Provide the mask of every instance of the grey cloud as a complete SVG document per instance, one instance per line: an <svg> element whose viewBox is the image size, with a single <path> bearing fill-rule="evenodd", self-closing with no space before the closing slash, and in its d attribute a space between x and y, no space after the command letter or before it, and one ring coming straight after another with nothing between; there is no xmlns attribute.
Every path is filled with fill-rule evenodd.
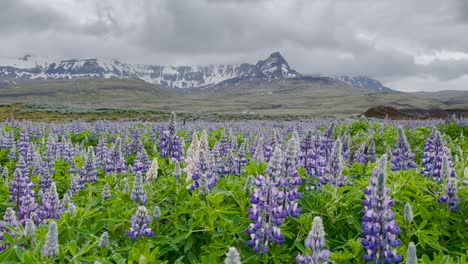
<svg viewBox="0 0 468 264"><path fill-rule="evenodd" d="M133 1L115 0L88 1L84 0L75 0L76 10L60 10L53 6L55 0L32 1L26 0L5 0L0 2L0 30L4 51L19 56L27 52L63 57L111 57L136 62L160 64L192 64L254 62L267 56L273 51L280 51L295 69L304 73L367 75L389 83L396 83L400 80L428 76L441 82L457 79L468 73L467 60L436 60L428 65L416 65L413 58L418 54L439 51L468 52L468 2L464 0L384 0L380 1L366 0L326 0L322 1L300 0L140 0Z"/></svg>
<svg viewBox="0 0 468 264"><path fill-rule="evenodd" d="M61 27L65 24L67 24L67 18L47 7L44 7L37 5L28 4L20 0L4 0L0 2L0 32L4 34L8 34L16 32L34 32L48 30L52 28Z"/></svg>

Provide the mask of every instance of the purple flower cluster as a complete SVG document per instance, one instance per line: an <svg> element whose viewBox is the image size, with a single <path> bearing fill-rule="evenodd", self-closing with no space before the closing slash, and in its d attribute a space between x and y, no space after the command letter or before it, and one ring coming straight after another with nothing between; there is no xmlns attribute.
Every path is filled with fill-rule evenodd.
<svg viewBox="0 0 468 264"><path fill-rule="evenodd" d="M130 230L126 232L126 236L130 237L134 241L140 237L153 237L155 234L151 229L149 226L150 225L152 221L152 217L149 215L147 210L145 206L139 206L137 211L131 218L131 225Z"/></svg>
<svg viewBox="0 0 468 264"><path fill-rule="evenodd" d="M302 182L299 174L297 170L299 158L298 154L299 150L299 146L296 138L293 136L289 142L288 147L286 153L284 164L284 171L286 176L282 185L285 194L284 207L290 217L299 217L302 209L298 207L298 201L302 196L298 189Z"/></svg>
<svg viewBox="0 0 468 264"><path fill-rule="evenodd" d="M59 219L62 214L64 213L65 209L64 205L63 204L60 200L57 191L56 187L55 182L53 182L50 187L42 196L42 202L41 209L39 212L41 219Z"/></svg>
<svg viewBox="0 0 468 264"><path fill-rule="evenodd" d="M122 142L121 138L117 138L116 142L114 143L107 153L106 158L105 170L107 174L112 174L117 173L117 174L125 172L126 168L126 166L125 159L122 152Z"/></svg>
<svg viewBox="0 0 468 264"><path fill-rule="evenodd" d="M296 262L299 264L315 264L328 263L328 259L331 252L325 248L325 233L321 217L314 217L312 226L308 236L305 241L305 245L307 252L304 256L298 254L296 257Z"/></svg>
<svg viewBox="0 0 468 264"><path fill-rule="evenodd" d="M356 163L366 164L368 162L375 162L376 158L375 142L372 134L371 134L366 141L362 143L358 150L354 153L353 162Z"/></svg>
<svg viewBox="0 0 468 264"><path fill-rule="evenodd" d="M194 170L192 176L193 183L187 187L192 190L199 188L201 196L206 196L210 190L214 188L218 181L218 176L215 170L210 161L211 156L206 151L205 147L201 147L197 156L198 156L195 162Z"/></svg>
<svg viewBox="0 0 468 264"><path fill-rule="evenodd" d="M368 160L368 158L366 154L366 142L365 142L363 143L362 143L358 150L354 153L353 162L356 163L366 164Z"/></svg>
<svg viewBox="0 0 468 264"><path fill-rule="evenodd" d="M169 157L179 161L183 159L184 153L182 146L180 137L176 136L176 120L175 113L172 111L168 127L160 132L159 138L160 154L161 157Z"/></svg>
<svg viewBox="0 0 468 264"><path fill-rule="evenodd" d="M330 166L329 169L325 175L321 177L321 184L330 184L341 187L348 183L347 177L343 175L342 170L342 155L341 157L342 150L341 141L339 138L335 141L333 151L331 155L330 162L329 161Z"/></svg>
<svg viewBox="0 0 468 264"><path fill-rule="evenodd" d="M96 162L93 149L91 146L88 151L87 157L86 157L84 166L83 167L81 172L81 176L83 183L87 183L96 182L97 180L97 171Z"/></svg>
<svg viewBox="0 0 468 264"><path fill-rule="evenodd" d="M271 177L258 176L255 181L255 189L250 198L252 206L249 211L249 218L255 223L251 223L249 227L246 231L250 236L250 240L247 241L247 244L252 247L254 252L259 252L268 253L270 244L273 243L280 244L284 243L284 238L279 227L283 222L284 218L287 216L287 212L282 209L281 202L284 198L284 194L280 191Z"/></svg>
<svg viewBox="0 0 468 264"><path fill-rule="evenodd" d="M342 155L343 159L346 164L349 164L350 160L351 153L350 148L350 135L348 130L347 128L342 138Z"/></svg>
<svg viewBox="0 0 468 264"><path fill-rule="evenodd" d="M450 209L453 211L458 209L458 203L459 199L458 194L458 188L457 179L453 177L450 177L446 185L445 192L445 194L441 197L438 200L439 203L445 204L445 203L449 205Z"/></svg>
<svg viewBox="0 0 468 264"><path fill-rule="evenodd" d="M4 233L7 232L11 235L13 236L14 234L11 230L6 227L7 225L11 226L15 228L19 225L19 223L17 219L15 211L10 207L9 206L6 210L2 221L0 221L0 241L4 241ZM6 244L0 244L0 252L6 249L9 246Z"/></svg>
<svg viewBox="0 0 468 264"><path fill-rule="evenodd" d="M422 174L427 177L432 177L436 182L440 183L443 181L442 176L442 167L444 153L447 156L449 163L450 168L453 168L452 156L449 148L445 146L441 133L435 128L432 131L425 144L422 163L423 169ZM451 172L451 176L455 176L455 172L453 169Z"/></svg>
<svg viewBox="0 0 468 264"><path fill-rule="evenodd" d="M140 171L135 176L133 187L131 194L131 199L137 203L141 205L145 205L147 203L148 197L148 196L143 187L143 178Z"/></svg>
<svg viewBox="0 0 468 264"><path fill-rule="evenodd" d="M140 141L139 143L136 157L134 162L133 169L134 174L140 173L145 174L147 173L151 165L151 163L148 157L148 155L142 143Z"/></svg>
<svg viewBox="0 0 468 264"><path fill-rule="evenodd" d="M362 211L363 216L361 224L363 229L363 237L361 241L365 251L364 261L377 263L381 264L386 263L398 263L402 261L402 256L398 256L395 248L401 245L401 241L397 239L397 235L400 233L400 229L395 219L395 215L392 209L394 204L393 199L389 197L390 189L386 187L386 182L387 178L386 169L387 158L384 154L378 161L377 166L374 168L373 175L370 179L370 185L364 190L365 196L365 200L363 201L364 207Z"/></svg>
<svg viewBox="0 0 468 264"><path fill-rule="evenodd" d="M415 155L411 152L410 147L407 141L406 136L403 129L400 126L398 129L398 138L395 146L395 150L392 153L392 158L391 160L392 164L391 171L397 171L402 170L404 171L418 167L414 161Z"/></svg>
<svg viewBox="0 0 468 264"><path fill-rule="evenodd" d="M18 165L14 172L12 180L10 184L10 201L15 203L19 209L18 215L21 223L25 223L27 219L31 219L37 223L40 221L36 213L38 206L35 200L34 184L30 180L29 174L23 174L21 169Z"/></svg>
<svg viewBox="0 0 468 264"><path fill-rule="evenodd" d="M328 144L328 139L319 135L313 135L310 130L305 137L300 145L301 150L300 159L306 169L309 176L315 177L319 177L324 176L327 171L327 154L328 148L326 144Z"/></svg>

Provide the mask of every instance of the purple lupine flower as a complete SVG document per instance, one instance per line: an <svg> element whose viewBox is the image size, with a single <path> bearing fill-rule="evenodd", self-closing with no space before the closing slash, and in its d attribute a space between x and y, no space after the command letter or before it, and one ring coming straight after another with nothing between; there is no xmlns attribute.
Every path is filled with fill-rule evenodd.
<svg viewBox="0 0 468 264"><path fill-rule="evenodd" d="M260 136L257 140L257 144L253 155L252 158L255 162L259 163L263 163L265 160L264 156L263 155L263 140Z"/></svg>
<svg viewBox="0 0 468 264"><path fill-rule="evenodd" d="M208 153L206 153L204 148L200 148L199 156L196 165L195 169L192 175L193 184L190 185L186 188L193 190L197 188L204 188L202 192L205 192L207 187L208 190L212 190L217 183L218 179L217 173L213 169L210 164L210 158Z"/></svg>
<svg viewBox="0 0 468 264"><path fill-rule="evenodd" d="M270 158L273 156L273 152L276 146L280 144L280 142L278 142L277 132L274 128L273 131L269 141L263 144L263 155L265 159L266 162L269 162Z"/></svg>
<svg viewBox="0 0 468 264"><path fill-rule="evenodd" d="M10 149L14 146L15 142L14 141L14 137L13 132L5 132L5 134L3 138L2 145L1 147L3 148Z"/></svg>
<svg viewBox="0 0 468 264"><path fill-rule="evenodd" d="M21 197L29 194L30 195L34 195L34 185L31 181L28 175L24 175L18 165L13 174L13 177L10 183L10 196L9 201L12 202L16 203L16 204L19 209L20 203L20 199Z"/></svg>
<svg viewBox="0 0 468 264"><path fill-rule="evenodd" d="M85 187L82 180L79 175L73 175L73 173L70 177L70 187L67 192L68 196L71 197L72 197L81 190L85 189Z"/></svg>
<svg viewBox="0 0 468 264"><path fill-rule="evenodd" d="M356 163L366 164L368 160L366 153L366 142L363 142L361 146L359 148L354 154L353 162Z"/></svg>
<svg viewBox="0 0 468 264"><path fill-rule="evenodd" d="M312 149L314 148L314 144L313 135L311 130L309 130L303 139L300 143L300 153L299 155L300 165L307 168L308 160L311 156Z"/></svg>
<svg viewBox="0 0 468 264"><path fill-rule="evenodd" d="M326 171L326 164L327 166L324 144L327 141L323 141L319 135L313 135L310 130L301 144L301 149L300 160L302 165L302 161L308 175L312 177L319 177L323 175Z"/></svg>
<svg viewBox="0 0 468 264"><path fill-rule="evenodd" d="M82 181L83 183L87 183L96 182L97 180L97 176L98 172L96 166L96 162L93 149L91 146L88 150L88 153L85 160L85 163L82 169L81 174Z"/></svg>
<svg viewBox="0 0 468 264"><path fill-rule="evenodd" d="M43 166L43 162L41 157L40 154L36 154L33 163L33 175L42 175L44 173L43 170L45 166Z"/></svg>
<svg viewBox="0 0 468 264"><path fill-rule="evenodd" d="M7 156L9 160L16 161L17 159L17 151L16 144L13 144L13 145L9 150L8 156Z"/></svg>
<svg viewBox="0 0 468 264"><path fill-rule="evenodd" d="M50 187L42 196L42 202L41 209L39 213L40 218L43 219L60 219L60 216L64 213L65 209L65 208L62 202L59 198L56 187L55 182L53 182Z"/></svg>
<svg viewBox="0 0 468 264"><path fill-rule="evenodd" d="M235 164L235 159L232 150L229 149L226 155L226 156L223 166L224 164L223 169L221 174L227 175L233 173Z"/></svg>
<svg viewBox="0 0 468 264"><path fill-rule="evenodd" d="M21 224L25 224L26 220L31 220L38 224L41 221L37 213L38 209L38 205L35 199L34 191L32 191L32 194L27 194L21 197L20 198L20 204L18 213L18 217Z"/></svg>
<svg viewBox="0 0 468 264"><path fill-rule="evenodd" d="M228 152L229 148L230 150L230 145L228 141L227 133L223 130L221 136L221 137L218 143L218 149L219 153L221 156L225 156Z"/></svg>
<svg viewBox="0 0 468 264"><path fill-rule="evenodd" d="M25 159L25 161L28 165L28 167L34 165L34 162L36 158L36 150L34 148L33 144L30 143L28 149L28 150L24 159Z"/></svg>
<svg viewBox="0 0 468 264"><path fill-rule="evenodd" d="M418 167L414 161L415 155L411 152L410 147L407 141L406 136L403 129L400 126L398 129L398 138L395 146L395 150L392 153L392 166L391 170L394 171L402 170L404 171Z"/></svg>
<svg viewBox="0 0 468 264"><path fill-rule="evenodd" d="M400 233L400 229L395 219L395 215L391 208L394 206L393 198L389 197L390 189L386 187L387 174L386 173L387 158L385 153L378 161L376 166L373 171L373 176L371 176L368 187L364 190L365 196L365 200L363 201L364 207L362 211L363 216L361 224L363 231L363 237L361 241L365 251L364 262L387 263L398 263L402 261L402 256L398 256L395 248L401 245L401 241L397 239L397 235Z"/></svg>
<svg viewBox="0 0 468 264"><path fill-rule="evenodd" d="M143 181L142 177L141 172L138 172L135 176L134 180L133 187L131 194L131 199L137 203L141 205L145 205L147 203L148 197L148 196L143 187Z"/></svg>
<svg viewBox="0 0 468 264"><path fill-rule="evenodd" d="M51 187L52 182L53 184L53 179L49 169L50 168L46 167L42 170L43 172L41 179L40 186L42 191L44 191Z"/></svg>
<svg viewBox="0 0 468 264"><path fill-rule="evenodd" d="M342 155L343 159L346 164L349 164L350 160L351 153L350 148L350 135L348 129L346 129L346 131L342 139Z"/></svg>
<svg viewBox="0 0 468 264"><path fill-rule="evenodd" d="M332 123L331 126L324 131L321 138L321 146L323 150L323 155L325 159L326 163L328 163L331 157L334 145L334 136L333 131L334 133L334 123Z"/></svg>
<svg viewBox="0 0 468 264"><path fill-rule="evenodd" d="M179 161L183 159L184 152L182 147L181 140L176 134L176 120L175 113L172 111L169 123L167 129L160 131L159 139L160 153L161 157L169 157L175 159Z"/></svg>
<svg viewBox="0 0 468 264"><path fill-rule="evenodd" d="M16 163L16 168L18 168L21 172L24 177L30 178L30 169L26 162L25 161L22 156L19 156L18 161L17 165Z"/></svg>
<svg viewBox="0 0 468 264"><path fill-rule="evenodd" d="M318 217L314 217L312 226L307 238L306 237L305 244L306 250L307 253L303 256L299 254L296 257L296 262L299 264L317 264L328 263L328 259L330 255L330 251L325 247L325 233L321 217L316 216Z"/></svg>
<svg viewBox="0 0 468 264"><path fill-rule="evenodd" d="M101 134L100 139L97 145L96 150L96 163L100 166L104 166L105 164L107 149L107 138L105 134Z"/></svg>
<svg viewBox="0 0 468 264"><path fill-rule="evenodd" d="M310 176L316 177L320 177L325 175L328 171L327 164L327 146L325 145L328 141L322 139L320 135L316 135L311 153L311 155L306 164L306 168Z"/></svg>
<svg viewBox="0 0 468 264"><path fill-rule="evenodd" d="M219 146L220 145L216 144L211 152L211 157L213 162L211 165L213 170L219 174L220 175L226 174L225 173L225 162L222 155L220 154L219 150ZM227 154L223 157L226 158ZM229 150L226 151L229 152Z"/></svg>
<svg viewBox="0 0 468 264"><path fill-rule="evenodd" d="M369 141L367 149L367 157L368 161L373 162L377 161L376 160L376 156L375 143L373 136L371 136L369 140Z"/></svg>
<svg viewBox="0 0 468 264"><path fill-rule="evenodd" d="M11 226L15 228L19 225L19 223L17 219L15 211L10 207L8 207L5 212L3 216L3 220L1 221L0 222L0 241L4 241L4 233L7 232L12 236L14 236L14 234L11 230L6 227L7 225ZM6 249L9 245L7 244L0 244L0 252Z"/></svg>
<svg viewBox="0 0 468 264"><path fill-rule="evenodd" d="M23 128L20 134L20 136L17 144L18 146L18 155L23 157L27 157L28 153L28 151L30 148L30 139L28 131L26 128Z"/></svg>
<svg viewBox="0 0 468 264"><path fill-rule="evenodd" d="M285 182L283 163L284 165L284 158L282 154L281 148L277 145L274 150L273 154L267 165L266 172L271 179L276 183L277 183L277 186L283 186L284 180Z"/></svg>
<svg viewBox="0 0 468 264"><path fill-rule="evenodd" d="M274 180L270 176L264 177L260 175L255 179L255 188L250 198L252 206L249 210L249 219L255 222L250 224L246 231L250 236L251 239L247 241L247 244L252 247L254 252L258 252L269 253L269 248L271 243L280 244L284 243L284 238L279 227L283 222L284 217L282 213L283 211L280 203L284 198L284 194L280 191L278 189Z"/></svg>
<svg viewBox="0 0 468 264"><path fill-rule="evenodd" d="M342 163L341 148L342 150L341 141L339 137L335 142L335 143L332 154L330 160L330 166L329 171L325 175L321 177L321 184L330 184L341 187L348 183L347 177L343 175L342 170Z"/></svg>
<svg viewBox="0 0 468 264"><path fill-rule="evenodd" d="M133 169L134 174L140 173L145 174L147 173L149 169L151 164L149 160L148 155L145 149L141 143L140 141L141 148L140 146L138 149L137 154L134 162Z"/></svg>
<svg viewBox="0 0 468 264"><path fill-rule="evenodd" d="M155 234L151 229L149 226L150 225L152 221L152 217L149 215L147 210L145 206L139 206L137 211L131 218L131 225L130 230L126 232L126 236L131 237L133 241L134 241L140 237L153 237Z"/></svg>
<svg viewBox="0 0 468 264"><path fill-rule="evenodd" d="M111 187L107 182L103 187L102 194L102 198L104 201L110 199L112 196L111 191Z"/></svg>
<svg viewBox="0 0 468 264"><path fill-rule="evenodd" d="M50 133L47 141L46 147L44 160L51 169L53 168L56 158L57 154L59 153L57 145L57 142L54 134Z"/></svg>
<svg viewBox="0 0 468 264"><path fill-rule="evenodd" d="M434 128L431 133L426 142L423 155L422 165L423 167L422 174L427 177L432 177L436 182L441 183L442 181L441 172L442 174L442 165L444 153L448 158L450 167L453 168L452 156L449 148L445 146L442 136L439 131ZM451 176L455 176L455 171L452 169Z"/></svg>
<svg viewBox="0 0 468 264"><path fill-rule="evenodd" d="M442 204L447 203L452 211L454 211L458 209L458 204L459 198L457 192L458 192L458 188L457 179L453 177L450 177L447 182L444 195L438 199L438 202Z"/></svg>
<svg viewBox="0 0 468 264"><path fill-rule="evenodd" d="M74 158L73 158L68 161L70 165L70 167L68 171L68 173L72 174L77 173L79 172L77 167L76 162Z"/></svg>
<svg viewBox="0 0 468 264"><path fill-rule="evenodd" d="M240 147L236 157L235 160L235 162L233 172L234 175L238 175L242 174L244 166L247 164L246 153L247 146L245 142L243 142Z"/></svg>
<svg viewBox="0 0 468 264"><path fill-rule="evenodd" d="M74 159L74 151L75 153L72 143L71 145L71 141L66 138L62 140L63 141L61 153L62 157L63 160L69 162Z"/></svg>
<svg viewBox="0 0 468 264"><path fill-rule="evenodd" d="M229 132L230 141L229 145L230 143L230 150L233 151L237 150L238 146L237 137L235 133L231 130Z"/></svg>
<svg viewBox="0 0 468 264"><path fill-rule="evenodd" d="M289 142L284 161L284 170L286 174L286 178L284 184L284 192L285 194L284 207L289 216L295 217L299 217L302 209L298 207L298 202L301 197L301 194L298 190L299 186L303 183L297 170L297 168L299 161L299 146L295 137L292 137Z"/></svg>
<svg viewBox="0 0 468 264"><path fill-rule="evenodd" d="M122 147L121 142L121 138L117 138L116 142L112 145L112 147L108 150L106 159L105 170L107 174L112 174L117 173L117 174L125 172L126 168L125 160L121 150Z"/></svg>

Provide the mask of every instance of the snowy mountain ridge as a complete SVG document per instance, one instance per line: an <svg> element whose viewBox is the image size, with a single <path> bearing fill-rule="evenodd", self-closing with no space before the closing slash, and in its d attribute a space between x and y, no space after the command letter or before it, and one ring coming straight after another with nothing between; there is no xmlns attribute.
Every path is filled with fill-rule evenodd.
<svg viewBox="0 0 468 264"><path fill-rule="evenodd" d="M102 59L98 58L61 60L37 57L29 55L16 59L0 58L0 82L11 83L29 80L65 80L79 78L112 78L141 80L149 83L171 88L189 88L214 86L220 84L235 84L245 81L259 80L266 81L302 78L308 76L299 73L291 68L280 52L274 52L267 59L258 61L255 65L246 63L229 65L185 66L169 66L134 64L125 63L115 59ZM379 81L366 77L360 76L354 77L344 76L330 77L329 78L357 87L383 91L391 89L384 87Z"/></svg>

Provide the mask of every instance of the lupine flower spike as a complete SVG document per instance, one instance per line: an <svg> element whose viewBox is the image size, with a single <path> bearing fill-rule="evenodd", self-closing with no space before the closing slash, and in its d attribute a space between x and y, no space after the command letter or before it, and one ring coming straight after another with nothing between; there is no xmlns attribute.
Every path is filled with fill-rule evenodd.
<svg viewBox="0 0 468 264"><path fill-rule="evenodd" d="M411 241L408 247L406 259L406 264L418 264L417 252L415 244L412 242Z"/></svg>
<svg viewBox="0 0 468 264"><path fill-rule="evenodd" d="M387 158L384 154L378 161L377 166L374 168L373 175L370 179L370 185L364 190L365 196L365 200L363 201L364 207L362 211L363 216L361 224L363 229L363 237L361 241L365 251L364 261L378 263L398 263L402 261L402 256L398 256L395 248L401 245L401 241L397 239L397 235L400 233L400 229L395 219L395 215L391 209L394 203L391 197L389 197L390 189L386 187L387 176L386 171L386 166Z"/></svg>
<svg viewBox="0 0 468 264"><path fill-rule="evenodd" d="M148 196L143 187L142 177L141 172L138 172L135 177L132 191L131 195L131 199L137 203L141 205L145 205L147 203L148 197Z"/></svg>
<svg viewBox="0 0 468 264"><path fill-rule="evenodd" d="M139 206L137 211L131 218L131 226L130 230L126 232L126 235L134 240L138 239L137 238L146 236L147 237L152 237L155 235L154 233L149 226L150 225L152 221L152 217L149 215L145 206Z"/></svg>
<svg viewBox="0 0 468 264"><path fill-rule="evenodd" d="M299 264L317 264L328 263L328 259L330 255L330 251L325 247L325 233L321 217L314 217L312 227L305 241L305 245L306 247L307 253L303 256L299 254L296 257L296 262Z"/></svg>
<svg viewBox="0 0 468 264"><path fill-rule="evenodd" d="M241 264L241 261L239 253L235 247L229 247L228 251L226 254L226 258L224 263L227 264Z"/></svg>
<svg viewBox="0 0 468 264"><path fill-rule="evenodd" d="M49 258L53 258L57 256L58 256L59 252L58 235L57 225L56 222L52 222L49 226L49 229L47 235L45 244L42 250L42 255Z"/></svg>

